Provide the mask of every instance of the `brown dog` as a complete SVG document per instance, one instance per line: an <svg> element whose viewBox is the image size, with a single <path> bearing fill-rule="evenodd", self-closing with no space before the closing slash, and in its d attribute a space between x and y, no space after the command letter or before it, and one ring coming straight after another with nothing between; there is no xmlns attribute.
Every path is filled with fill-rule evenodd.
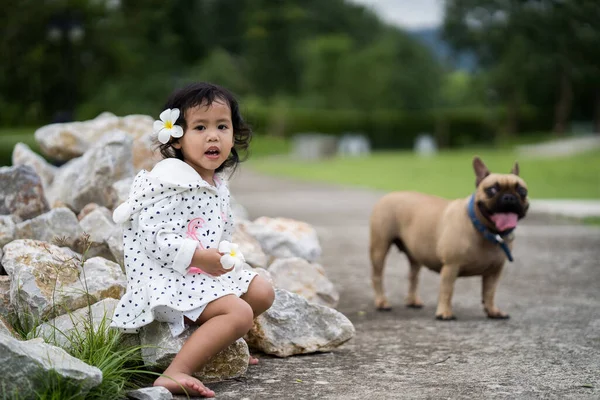
<svg viewBox="0 0 600 400"><path fill-rule="evenodd" d="M512 231L517 226L517 221L525 216L529 207L526 182L518 176L520 168L515 164L510 174L491 174L482 161L476 156L473 161L476 178L476 192L465 199L450 200L415 192L396 192L385 195L374 207L370 222L370 255L372 266L372 282L375 293L375 306L382 311L391 309L383 291L383 268L390 245L395 244L399 250L405 253L410 263L409 290L405 305L419 309L423 305L417 293L418 275L422 265L440 274L441 280L436 318L443 320L454 319L451 304L454 284L457 277L482 275L482 298L485 311L490 318L508 318L508 315L499 310L494 303L495 291L506 259L512 260L511 254L513 238Z"/></svg>

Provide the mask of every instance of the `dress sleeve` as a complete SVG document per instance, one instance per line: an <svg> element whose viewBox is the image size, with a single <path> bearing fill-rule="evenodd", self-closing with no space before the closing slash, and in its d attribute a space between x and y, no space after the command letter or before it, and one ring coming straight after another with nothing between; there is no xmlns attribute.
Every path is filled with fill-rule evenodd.
<svg viewBox="0 0 600 400"><path fill-rule="evenodd" d="M180 232L185 232L185 218L187 214L184 200L182 194L177 194L162 199L142 209L139 214L138 223L138 238L145 253L159 265L165 268L170 268L184 275L191 262L198 244L197 240L185 238Z"/></svg>
<svg viewBox="0 0 600 400"><path fill-rule="evenodd" d="M227 210L225 216L223 232L221 240L223 241L225 240L231 242L233 234L234 226L233 214L231 208L232 207L228 204Z"/></svg>

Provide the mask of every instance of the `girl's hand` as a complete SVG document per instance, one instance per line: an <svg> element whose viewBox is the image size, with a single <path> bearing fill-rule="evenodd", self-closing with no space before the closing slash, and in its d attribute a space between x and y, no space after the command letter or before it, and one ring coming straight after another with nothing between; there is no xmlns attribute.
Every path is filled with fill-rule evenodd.
<svg viewBox="0 0 600 400"><path fill-rule="evenodd" d="M231 271L231 269L224 269L220 261L222 254L215 248L203 250L198 248L195 252L192 261L191 266L197 267L201 269L206 273L213 276L220 276L227 273Z"/></svg>

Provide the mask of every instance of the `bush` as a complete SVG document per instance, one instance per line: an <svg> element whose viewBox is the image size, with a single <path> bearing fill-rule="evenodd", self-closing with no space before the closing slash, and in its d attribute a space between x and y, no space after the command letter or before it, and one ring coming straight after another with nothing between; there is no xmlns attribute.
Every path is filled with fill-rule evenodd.
<svg viewBox="0 0 600 400"><path fill-rule="evenodd" d="M288 138L298 133L316 132L337 135L351 132L364 134L369 137L374 149L394 149L411 148L418 134L427 133L434 135L441 146L454 148L472 145L495 143L498 130L502 129L505 113L503 109L470 108L421 111L391 110L368 111L364 110L334 110L274 107L269 108L254 104L244 109L244 115L257 133L267 133ZM520 116L520 125L530 130L548 130L544 124L546 120L530 109L524 109Z"/></svg>

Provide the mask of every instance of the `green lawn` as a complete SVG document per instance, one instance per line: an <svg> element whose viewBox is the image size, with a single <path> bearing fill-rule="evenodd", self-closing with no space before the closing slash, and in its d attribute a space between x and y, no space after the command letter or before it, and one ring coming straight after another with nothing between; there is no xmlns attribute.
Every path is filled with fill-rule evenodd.
<svg viewBox="0 0 600 400"><path fill-rule="evenodd" d="M14 147L18 142L22 142L26 144L39 154L39 147L34 137L35 128L18 128L14 129L8 128L0 128L0 167L11 165L12 161L11 160L12 154Z"/></svg>
<svg viewBox="0 0 600 400"><path fill-rule="evenodd" d="M465 196L473 190L474 178L471 164L473 155L480 155L492 172L509 172L517 156L509 148L502 146L498 149L474 149L446 151L433 158L420 158L408 151L388 152L378 152L368 157L352 158L338 158L314 162L305 162L274 155L288 154L291 147L288 140L256 134L251 142L249 164L259 171L269 174L306 180L365 187L387 191L398 190L416 190L451 198ZM600 199L600 151L596 150L582 155L552 159L519 158L522 177L527 181L532 198ZM0 130L0 166L9 165L13 147L18 142L24 142L39 154L39 148L33 137L34 128L4 129Z"/></svg>
<svg viewBox="0 0 600 400"><path fill-rule="evenodd" d="M320 161L308 162L286 158L252 158L250 163L256 170L269 174L306 180L358 186L388 191L399 190L415 190L450 198L466 196L474 190L474 176L472 168L472 157L478 154L492 172L508 173L517 157L511 150L483 149L479 150L469 149L442 152L434 158L420 158L409 152L380 152L367 157L353 158L338 158ZM549 159L519 158L521 176L527 181L531 198L596 199L600 199L600 151L593 151L582 155Z"/></svg>

